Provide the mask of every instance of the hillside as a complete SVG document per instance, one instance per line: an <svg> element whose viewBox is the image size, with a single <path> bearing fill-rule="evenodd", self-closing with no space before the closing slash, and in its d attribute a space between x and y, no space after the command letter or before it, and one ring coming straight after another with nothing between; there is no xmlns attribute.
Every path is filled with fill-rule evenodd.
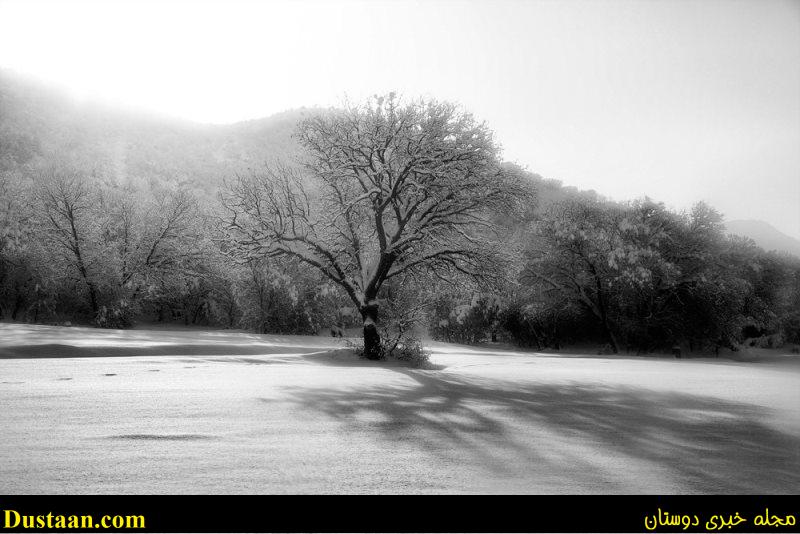
<svg viewBox="0 0 800 534"><path fill-rule="evenodd" d="M7 71L0 70L0 170L23 170L27 167L67 160L91 172L101 180L119 185L136 184L168 183L185 186L208 195L215 192L223 178L279 156L293 155L296 149L291 137L295 125L306 111L301 109L282 113L266 118L229 125L206 125L134 111L120 111L100 104L78 101L34 81L24 79Z"/></svg>
<svg viewBox="0 0 800 534"><path fill-rule="evenodd" d="M131 185L147 188L157 185L170 185L186 187L207 198L213 198L224 179L279 158L292 158L298 156L298 147L292 137L296 123L313 110L304 108L282 112L269 117L226 125L201 124L142 111L122 110L94 102L80 101L46 85L0 68L0 171L20 171L59 162L68 161L92 174L99 181L120 186ZM764 249L784 251L800 256L800 241L782 233L765 222L737 220L726 223L729 232L751 238ZM509 165L516 171L526 175L535 189L539 207L570 197L581 196L602 199L593 191L583 191Z"/></svg>
<svg viewBox="0 0 800 534"><path fill-rule="evenodd" d="M201 124L142 111L122 110L95 102L77 100L36 80L27 79L11 71L0 69L0 171L23 171L66 161L86 171L100 181L118 186L133 185L147 188L157 184L187 187L208 198L214 197L224 179L277 159L296 158L300 149L292 137L297 123L315 109L305 108L286 111L268 117L226 125ZM599 198L594 191L582 191L509 164L509 169L526 176L535 189L540 206L569 197L580 196Z"/></svg>
<svg viewBox="0 0 800 534"><path fill-rule="evenodd" d="M750 238L759 246L768 251L776 251L789 253L794 255L800 257L800 241L792 237L781 232L766 222L758 220L734 220L725 222L726 229L729 233Z"/></svg>

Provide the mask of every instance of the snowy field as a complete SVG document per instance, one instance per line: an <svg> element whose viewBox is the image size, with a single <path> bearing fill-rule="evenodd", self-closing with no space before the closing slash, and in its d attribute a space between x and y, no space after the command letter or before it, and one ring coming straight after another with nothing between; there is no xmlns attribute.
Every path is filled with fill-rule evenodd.
<svg viewBox="0 0 800 534"><path fill-rule="evenodd" d="M668 493L797 493L800 489L800 368L790 357L747 363L724 360L550 355L486 350L433 343L435 370L421 370L356 360L339 351L340 341L322 337L264 336L216 331L121 331L0 324L0 493Z"/></svg>

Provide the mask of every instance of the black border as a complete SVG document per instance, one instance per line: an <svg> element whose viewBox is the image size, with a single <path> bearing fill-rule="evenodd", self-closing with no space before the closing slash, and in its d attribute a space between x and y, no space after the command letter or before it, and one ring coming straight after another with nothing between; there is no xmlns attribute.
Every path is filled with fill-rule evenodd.
<svg viewBox="0 0 800 534"><path fill-rule="evenodd" d="M712 531L719 532L800 532L798 525L777 527L755 526L752 520L768 508L770 515L799 517L798 496L462 496L186 496L12 496L0 497L0 532L32 532L21 528L5 528L5 510L14 510L23 515L91 515L99 518L105 515L143 515L146 519L145 530L119 530L125 532L196 532L200 533L279 532L397 532L418 533L461 532L465 533L570 532L626 533L635 532L710 532L704 522L714 515L728 517L738 514L748 522ZM645 528L645 517L652 518L659 509L670 514L696 515L701 519L698 526L683 527L659 526L654 530ZM106 529L86 530L52 529L51 532L114 532ZM48 529L34 529L42 533Z"/></svg>

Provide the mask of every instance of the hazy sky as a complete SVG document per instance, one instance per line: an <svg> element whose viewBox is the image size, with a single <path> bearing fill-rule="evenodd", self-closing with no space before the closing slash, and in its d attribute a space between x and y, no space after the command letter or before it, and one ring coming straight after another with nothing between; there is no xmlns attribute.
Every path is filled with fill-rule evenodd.
<svg viewBox="0 0 800 534"><path fill-rule="evenodd" d="M200 121L221 123L265 116L294 107L334 104L392 90L459 102L494 129L507 157L545 176L620 200L648 195L679 209L704 198L732 219L759 218L800 239L800 0L657 0L620 1L432 0L244 2L0 1L0 65L62 83L82 97L106 99Z"/></svg>

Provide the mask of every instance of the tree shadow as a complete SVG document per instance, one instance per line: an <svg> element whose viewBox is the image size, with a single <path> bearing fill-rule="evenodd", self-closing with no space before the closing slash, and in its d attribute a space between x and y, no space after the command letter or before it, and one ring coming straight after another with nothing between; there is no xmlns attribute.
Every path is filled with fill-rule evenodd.
<svg viewBox="0 0 800 534"><path fill-rule="evenodd" d="M385 386L362 389L324 389L290 388L291 400L307 409L318 410L357 431L376 432L396 445L422 446L432 454L456 463L463 455L502 476L527 470L572 479L579 488L590 478L596 481L611 476L572 449L552 450L565 441L581 445L581 450L596 450L629 462L649 466L648 473L657 472L676 481L683 491L697 493L789 493L800 489L800 438L764 424L770 410L752 405L678 393L660 393L642 389L581 384L538 384L525 391L513 383L484 379L455 377L451 374L405 369L394 369L414 380L410 386Z"/></svg>
<svg viewBox="0 0 800 534"><path fill-rule="evenodd" d="M321 365L339 367L358 367L377 368L396 369L400 368L411 369L419 368L427 370L440 370L447 367L443 365L439 365L428 362L418 365L412 362L390 358L379 360L370 360L358 355L354 349L348 348L342 348L333 350L319 351L308 354L304 354L300 357L307 362Z"/></svg>

